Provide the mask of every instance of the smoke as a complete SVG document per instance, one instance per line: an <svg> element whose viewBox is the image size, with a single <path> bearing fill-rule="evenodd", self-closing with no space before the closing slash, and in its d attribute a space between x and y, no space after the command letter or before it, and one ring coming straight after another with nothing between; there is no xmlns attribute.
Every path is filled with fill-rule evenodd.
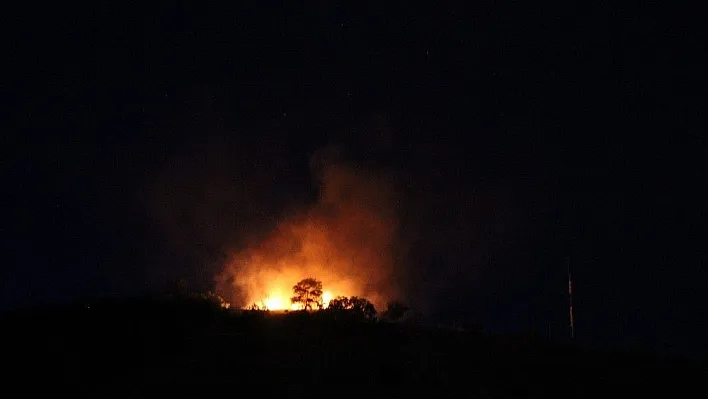
<svg viewBox="0 0 708 399"><path fill-rule="evenodd" d="M321 138L304 144L285 129L276 129L257 122L242 132L197 125L180 128L186 132L211 131L211 135L184 134L174 139L147 187L151 215L165 237L149 244L159 246L150 252L160 254L145 280L158 285L183 277L194 290L215 289L235 306L244 306L269 300L288 305L294 283L309 276L320 280L331 295L364 296L381 309L388 300L401 299L421 313L434 316L464 311L479 319L488 318L479 303L502 292L523 292L531 269L524 266L540 255L532 253L540 224L534 220L543 219L543 198L536 193L542 185L487 178L465 148L453 139L420 143L401 136L386 115L377 115L333 133L323 132ZM513 306L510 300L498 306ZM324 141L338 145L323 146Z"/></svg>
<svg viewBox="0 0 708 399"><path fill-rule="evenodd" d="M144 278L157 288L168 286L176 280L185 279L191 290L208 290L214 288L214 276L220 273L233 248L240 248L269 234L282 214L292 212L290 208L304 202L304 195L296 189L307 182L297 173L298 167L284 144L287 138L280 132L271 130L264 134L214 128L211 123L196 123L182 127L177 120L175 130L189 132L176 135L171 142L165 142L160 164L146 175L142 196L152 223L156 228L156 239L148 243L152 258ZM210 134L192 133L205 131ZM215 118L209 115L207 122Z"/></svg>
<svg viewBox="0 0 708 399"><path fill-rule="evenodd" d="M396 205L395 179L393 175L364 165L345 161L336 147L330 147L315 154L311 159L311 172L320 191L316 202L279 220L274 228L265 238L257 237L244 247L232 249L223 270L216 278L217 290L230 298L237 307L259 302L269 296L289 297L293 285L302 278L313 277L323 281L324 289L335 295L356 295L366 297L379 307L399 294L394 254L398 227Z"/></svg>
<svg viewBox="0 0 708 399"><path fill-rule="evenodd" d="M155 255L145 278L156 286L168 286L176 280L185 280L191 290L215 289L235 306L245 306L275 296L287 302L292 294L292 286L303 278L312 277L322 281L325 291L333 295L364 296L380 308L390 299L399 299L406 283L398 250L402 247L399 234L400 195L399 172L390 164L393 134L388 118L384 114L365 118L361 125L312 133L320 139L304 140L293 136L294 126L273 125L261 120L238 122L239 128L230 127L229 121L201 96L186 95L187 103L178 101L169 115L191 115L183 118L151 118L166 121L156 127L171 132L170 140L154 144L158 162L154 170L147 174L142 195L152 221L159 229L149 251Z"/></svg>

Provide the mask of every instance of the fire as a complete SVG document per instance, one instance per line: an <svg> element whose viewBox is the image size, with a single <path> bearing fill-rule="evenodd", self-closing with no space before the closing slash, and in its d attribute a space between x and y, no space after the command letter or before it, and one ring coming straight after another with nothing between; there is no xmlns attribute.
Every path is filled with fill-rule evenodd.
<svg viewBox="0 0 708 399"><path fill-rule="evenodd" d="M290 297L279 294L283 290L274 290L274 292L278 292L278 294L271 294L261 301L253 302L268 310L280 311L283 310L300 310L301 308L299 305L290 303ZM329 303L335 296L329 291L324 291L322 297L323 308L328 307Z"/></svg>
<svg viewBox="0 0 708 399"><path fill-rule="evenodd" d="M329 303L332 298L333 298L332 294L328 291L324 291L322 296L323 304L323 305L325 308L329 306Z"/></svg>
<svg viewBox="0 0 708 399"><path fill-rule="evenodd" d="M379 307L396 294L397 280L394 275L393 249L396 242L397 227L392 186L384 176L369 175L362 169L352 169L336 164L327 164L317 172L322 185L317 203L283 219L267 234L230 253L222 273L216 278L219 290L232 298L236 306L249 307L253 304L271 310L299 309L300 305L293 306L290 300L293 295L293 285L305 278L315 278L323 283L322 305L326 308L332 298L339 296L357 296L366 298Z"/></svg>
<svg viewBox="0 0 708 399"><path fill-rule="evenodd" d="M286 309L286 303L284 299L280 296L270 296L263 301L265 305L266 308L272 310L282 310ZM290 305L293 306L295 305Z"/></svg>

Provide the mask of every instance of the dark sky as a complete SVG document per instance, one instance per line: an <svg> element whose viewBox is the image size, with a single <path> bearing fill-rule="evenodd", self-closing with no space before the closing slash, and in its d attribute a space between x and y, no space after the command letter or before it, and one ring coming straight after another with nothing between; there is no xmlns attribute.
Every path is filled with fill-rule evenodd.
<svg viewBox="0 0 708 399"><path fill-rule="evenodd" d="M235 2L214 6L167 2L141 7L97 4L18 10L2 17L7 42L2 56L12 72L2 84L11 94L4 104L10 118L4 119L4 243L0 303L2 309L95 296L140 294L159 291L176 278L185 278L197 289L210 289L223 243L238 245L244 234L264 234L281 216L316 199L308 162L316 151L334 144L343 146L349 163L390 171L397 177L401 219L409 245L400 255L409 302L423 306L432 322L480 322L493 331L537 331L557 337L566 334L566 256L574 269L578 336L589 343L686 354L706 354L708 330L706 252L706 178L704 170L708 71L705 61L707 32L690 10L528 4L479 1L421 7L404 2L321 2ZM165 200L195 206L167 216L180 227L164 227L164 215L154 214L155 191ZM188 249L174 247L175 233L190 244Z"/></svg>

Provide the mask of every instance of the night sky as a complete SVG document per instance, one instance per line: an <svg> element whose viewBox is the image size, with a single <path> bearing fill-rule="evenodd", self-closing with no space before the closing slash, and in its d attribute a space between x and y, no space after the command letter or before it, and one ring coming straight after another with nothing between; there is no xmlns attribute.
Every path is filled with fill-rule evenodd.
<svg viewBox="0 0 708 399"><path fill-rule="evenodd" d="M705 164L708 102L705 28L689 10L560 4L546 5L478 1L420 7L404 2L233 2L217 6L185 4L55 6L4 13L4 63L13 73L4 75L6 117L3 121L4 243L0 293L1 310L96 296L127 296L159 292L181 277L195 290L213 289L225 246L236 247L271 230L281 219L317 200L318 190L310 170L314 153L336 146L349 168L392 175L401 245L396 254L404 300L423 310L431 323L480 323L493 332L530 332L558 338L567 336L567 260L573 269L578 340L594 345L693 355L708 355L706 188Z"/></svg>

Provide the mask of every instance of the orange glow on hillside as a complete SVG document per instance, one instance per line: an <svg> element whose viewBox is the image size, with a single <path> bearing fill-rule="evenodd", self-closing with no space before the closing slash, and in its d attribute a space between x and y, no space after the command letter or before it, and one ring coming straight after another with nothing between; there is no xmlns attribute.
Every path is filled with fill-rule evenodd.
<svg viewBox="0 0 708 399"><path fill-rule="evenodd" d="M272 292L276 292L276 294L271 294L261 301L253 302L262 309L278 311L283 310L300 310L301 306L297 304L293 304L289 301L291 296L287 296L279 294L282 290L277 289L273 289ZM328 307L330 300L335 297L330 291L324 291L322 297L323 306L324 308Z"/></svg>
<svg viewBox="0 0 708 399"><path fill-rule="evenodd" d="M397 224L391 205L393 200L386 179L374 176L364 176L360 170L354 170L330 164L319 172L322 184L319 201L311 207L282 220L269 234L231 253L217 282L220 291L226 294L236 306L248 308L253 305L271 310L298 309L289 301L293 295L293 286L306 277L322 281L323 295L322 300L325 308L332 298L339 296L357 296L366 298L379 308L396 293L392 252Z"/></svg>

